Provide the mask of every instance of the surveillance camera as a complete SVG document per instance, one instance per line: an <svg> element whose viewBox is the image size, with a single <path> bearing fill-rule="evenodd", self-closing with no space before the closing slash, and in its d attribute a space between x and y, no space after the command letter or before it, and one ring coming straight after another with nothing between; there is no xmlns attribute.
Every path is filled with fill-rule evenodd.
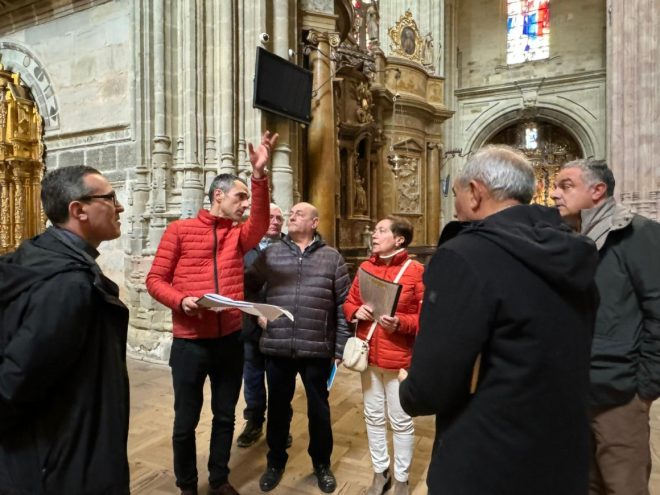
<svg viewBox="0 0 660 495"><path fill-rule="evenodd" d="M267 43L270 39L270 37L268 33L261 33L259 36L259 41L262 43Z"/></svg>

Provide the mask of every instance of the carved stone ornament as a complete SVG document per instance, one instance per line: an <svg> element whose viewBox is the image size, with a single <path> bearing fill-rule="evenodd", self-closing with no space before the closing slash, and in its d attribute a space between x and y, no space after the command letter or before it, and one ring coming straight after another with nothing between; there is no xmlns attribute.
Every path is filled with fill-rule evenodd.
<svg viewBox="0 0 660 495"><path fill-rule="evenodd" d="M398 195L397 198L397 212L407 214L417 214L421 213L421 209L420 196L421 192L420 187L420 176L419 157L407 156L403 158L401 168L398 175L397 188Z"/></svg>
<svg viewBox="0 0 660 495"><path fill-rule="evenodd" d="M389 28L388 33L392 41L390 48L393 55L399 56L422 64L423 39L420 34L419 30L410 10L407 10L405 14L399 18L398 22L393 27Z"/></svg>
<svg viewBox="0 0 660 495"><path fill-rule="evenodd" d="M334 48L337 48L340 44L340 37L338 33L328 33L328 37L330 46Z"/></svg>
<svg viewBox="0 0 660 495"><path fill-rule="evenodd" d="M47 71L38 59L24 47L16 43L8 41L0 41L0 59L6 70L12 72L20 74L21 78L30 89L34 100L38 108L39 113L43 119L46 131L53 131L59 129L60 125L59 114L59 105Z"/></svg>
<svg viewBox="0 0 660 495"><path fill-rule="evenodd" d="M356 113L358 122L365 124L372 123L374 119L371 112L371 108L373 107L373 97L368 85L365 83L360 83L356 89L356 93L358 105Z"/></svg>

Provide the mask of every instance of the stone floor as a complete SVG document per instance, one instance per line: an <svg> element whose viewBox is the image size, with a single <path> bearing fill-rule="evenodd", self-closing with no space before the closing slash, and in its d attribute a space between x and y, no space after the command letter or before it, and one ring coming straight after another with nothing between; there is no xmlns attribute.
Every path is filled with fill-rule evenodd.
<svg viewBox="0 0 660 495"><path fill-rule="evenodd" d="M131 493L145 495L171 495L179 493L173 481L171 446L172 406L173 401L169 368L164 365L129 359L129 370L131 381L131 425L129 437L129 458L131 470ZM358 374L340 368L331 395L331 400L335 446L332 458L332 466L338 481L337 495L362 495L371 480L371 467L361 409L361 392ZM299 385L293 402L294 414L292 425L293 446L289 450L290 458L283 480L272 494L320 494L311 471L311 466L306 450L307 445L306 418L304 393ZM230 467L232 483L242 495L260 494L258 479L265 467L266 444L263 436L258 443L247 449L233 447ZM410 483L412 495L426 495L425 476L434 434L433 419L428 418L416 418L416 438L415 457L411 470ZM198 467L200 474L200 495L206 492L206 468L210 420L209 407L206 403L198 429ZM660 495L660 405L656 404L652 410L652 442L655 467L652 476L651 487L653 495ZM237 408L237 432L243 428L242 410L244 405L242 397Z"/></svg>

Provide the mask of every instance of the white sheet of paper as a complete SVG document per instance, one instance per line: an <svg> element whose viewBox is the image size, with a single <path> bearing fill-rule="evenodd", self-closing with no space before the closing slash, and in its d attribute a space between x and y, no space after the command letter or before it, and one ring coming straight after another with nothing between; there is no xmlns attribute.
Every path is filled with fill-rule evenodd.
<svg viewBox="0 0 660 495"><path fill-rule="evenodd" d="M244 301L237 301L221 295L209 293L196 301L198 305L217 311L228 308L234 308L257 317L262 316L271 321L283 315L294 321L293 315L288 311L278 306L261 303L255 303Z"/></svg>

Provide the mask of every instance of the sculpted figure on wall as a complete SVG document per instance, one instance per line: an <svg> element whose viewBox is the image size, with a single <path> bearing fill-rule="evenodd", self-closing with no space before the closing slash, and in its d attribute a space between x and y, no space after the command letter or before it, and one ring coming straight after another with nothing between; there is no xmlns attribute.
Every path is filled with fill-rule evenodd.
<svg viewBox="0 0 660 495"><path fill-rule="evenodd" d="M367 214L367 196L366 191L364 185L364 180L356 171L356 175L354 181L355 182L354 186L355 190L354 199L354 212L357 214Z"/></svg>
<svg viewBox="0 0 660 495"><path fill-rule="evenodd" d="M433 64L434 54L433 39L432 35L429 31L424 37L424 41L422 47L422 61L425 66L432 66Z"/></svg>
<svg viewBox="0 0 660 495"><path fill-rule="evenodd" d="M371 42L378 41L379 37L379 17L378 8L375 3L371 3L368 8L366 15L367 31L368 37Z"/></svg>

